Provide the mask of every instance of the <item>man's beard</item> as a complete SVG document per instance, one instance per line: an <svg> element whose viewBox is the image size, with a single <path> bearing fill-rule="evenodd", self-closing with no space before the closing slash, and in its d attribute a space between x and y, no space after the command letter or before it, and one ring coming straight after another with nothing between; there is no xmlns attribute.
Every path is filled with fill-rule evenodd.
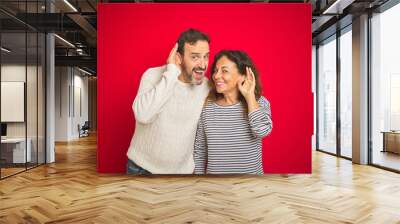
<svg viewBox="0 0 400 224"><path fill-rule="evenodd" d="M194 67L191 71L187 69L188 68L184 65L182 65L183 67L184 74L185 80L189 83L193 85L199 85L201 84L203 80L205 75L203 74L200 80L199 80L195 78L194 79L195 71L200 71L204 73L206 69L204 68L198 67Z"/></svg>

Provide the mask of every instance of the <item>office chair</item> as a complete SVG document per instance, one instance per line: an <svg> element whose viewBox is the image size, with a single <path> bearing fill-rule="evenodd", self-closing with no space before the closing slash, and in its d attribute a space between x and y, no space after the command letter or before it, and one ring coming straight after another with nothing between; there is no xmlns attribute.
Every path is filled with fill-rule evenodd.
<svg viewBox="0 0 400 224"><path fill-rule="evenodd" d="M85 137L89 136L89 130L90 128L89 121L85 121L84 125L81 128L79 124L78 126L79 132L79 138L81 137Z"/></svg>

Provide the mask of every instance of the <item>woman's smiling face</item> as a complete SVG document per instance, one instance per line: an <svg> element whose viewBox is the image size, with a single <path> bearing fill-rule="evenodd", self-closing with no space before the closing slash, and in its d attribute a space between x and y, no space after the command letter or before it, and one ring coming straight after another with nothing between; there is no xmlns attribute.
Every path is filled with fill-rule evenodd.
<svg viewBox="0 0 400 224"><path fill-rule="evenodd" d="M239 91L238 88L238 82L242 82L244 77L243 75L239 73L238 69L236 64L230 60L225 56L222 56L216 63L215 69L214 69L213 73L212 78L215 84L215 86L217 93L227 93L235 91Z"/></svg>

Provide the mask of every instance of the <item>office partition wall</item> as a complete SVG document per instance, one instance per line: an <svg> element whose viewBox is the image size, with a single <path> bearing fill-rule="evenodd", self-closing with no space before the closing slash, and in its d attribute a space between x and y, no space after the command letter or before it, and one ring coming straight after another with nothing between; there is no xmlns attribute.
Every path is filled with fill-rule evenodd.
<svg viewBox="0 0 400 224"><path fill-rule="evenodd" d="M0 41L1 49L0 64L1 68L0 79L2 85L0 86L1 92L0 118L3 129L0 147L0 179L4 178L37 166L41 164L45 163L45 34L31 26L23 22L22 18L30 13L38 13L43 11L44 1L20 1L14 4L3 0L0 4L1 9L0 14ZM16 14L7 11L6 8L11 6L16 8Z"/></svg>

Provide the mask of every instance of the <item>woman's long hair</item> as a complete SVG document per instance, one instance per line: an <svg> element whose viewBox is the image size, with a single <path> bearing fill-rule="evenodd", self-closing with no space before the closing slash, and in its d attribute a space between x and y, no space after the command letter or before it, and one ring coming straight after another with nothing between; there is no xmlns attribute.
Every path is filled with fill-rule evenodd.
<svg viewBox="0 0 400 224"><path fill-rule="evenodd" d="M259 73L250 57L243 51L237 50L223 50L218 52L214 58L213 63L211 69L211 76L209 84L210 86L210 91L205 103L215 102L219 99L223 98L223 94L217 92L215 87L215 83L212 76L213 76L216 68L216 64L218 60L225 56L231 61L236 64L238 71L241 75L246 76L246 67L250 67L254 74L256 83L255 90L254 92L257 100L260 98L262 90L259 78ZM247 103L244 97L239 93L240 97L239 99L243 105L247 108Z"/></svg>

